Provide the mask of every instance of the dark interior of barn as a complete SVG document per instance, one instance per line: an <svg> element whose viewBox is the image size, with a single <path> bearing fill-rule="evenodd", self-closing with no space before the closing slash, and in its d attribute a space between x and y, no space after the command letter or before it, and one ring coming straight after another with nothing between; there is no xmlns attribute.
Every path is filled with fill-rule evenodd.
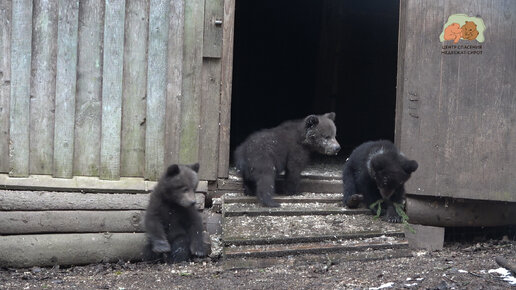
<svg viewBox="0 0 516 290"><path fill-rule="evenodd" d="M273 0L251 1L236 0L232 99L231 110L231 151L251 133L259 129L273 127L285 120L301 118L314 113L336 112L337 138L342 148L338 158L331 161L343 162L353 148L365 141L381 139L394 140L396 89L397 53L399 2L380 0L349 0L345 1L329 0L318 1L304 0L277 1Z"/></svg>

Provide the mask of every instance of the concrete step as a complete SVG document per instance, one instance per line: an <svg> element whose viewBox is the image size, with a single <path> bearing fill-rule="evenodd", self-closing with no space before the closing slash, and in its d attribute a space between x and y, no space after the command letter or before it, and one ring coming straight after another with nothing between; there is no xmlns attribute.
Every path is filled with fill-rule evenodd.
<svg viewBox="0 0 516 290"><path fill-rule="evenodd" d="M369 234L374 236L389 235L396 233L403 235L403 229L402 225L389 223L377 220L372 215L356 214L358 215L338 214L332 215L316 215L294 216L250 216L246 215L240 216L225 216L223 226L223 240L242 240L246 239L251 240L257 239L261 240L268 239L284 239L280 242L285 242L285 239L326 236L337 237L365 237Z"/></svg>
<svg viewBox="0 0 516 290"><path fill-rule="evenodd" d="M318 270L326 271L333 265L344 263L351 261L360 261L365 262L397 258L410 257L412 256L412 250L405 248L394 249L385 248L376 250L370 249L361 251L336 252L312 254L303 254L273 257L245 257L227 258L223 260L223 268L228 270L252 268L264 268L280 264L287 266L302 266L319 264L322 267Z"/></svg>
<svg viewBox="0 0 516 290"><path fill-rule="evenodd" d="M247 257L275 257L291 255L308 254L322 254L334 252L353 252L369 250L390 249L408 248L408 241L400 240L395 237L388 237L382 236L363 240L357 239L308 243L260 245L251 245L228 247L224 248L224 255L226 258Z"/></svg>
<svg viewBox="0 0 516 290"><path fill-rule="evenodd" d="M343 191L342 178L327 177L315 178L308 176L302 176L299 186L299 191L302 192L327 193L342 193ZM226 179L218 179L215 187L210 189L210 191L214 192L215 197L221 196L223 194L229 192L243 192L243 182L241 177L237 175L231 175ZM281 175L277 180L275 186L280 194L284 185L284 179Z"/></svg>
<svg viewBox="0 0 516 290"><path fill-rule="evenodd" d="M281 204L281 207L275 208L263 207L258 201L256 197L248 196L243 196L242 193L226 193L223 198L222 211L223 215L227 217L234 216L292 216L317 215L352 214L368 214L371 212L366 209L349 209L342 206L342 195L331 193L305 193L299 195L291 196L276 196L273 199Z"/></svg>
<svg viewBox="0 0 516 290"><path fill-rule="evenodd" d="M222 232L223 254L227 262L228 267L243 267L264 264L264 260L279 259L286 256L305 257L311 255L339 255L340 259L346 260L353 259L378 259L411 255L407 250L408 246L402 225L384 222L372 216L370 211L365 209L349 210L342 206L342 195L333 193L305 193L294 196L279 196L274 198L282 205L278 208L267 208L262 206L255 197L244 196L240 193L226 193L222 198L222 209L223 223Z"/></svg>

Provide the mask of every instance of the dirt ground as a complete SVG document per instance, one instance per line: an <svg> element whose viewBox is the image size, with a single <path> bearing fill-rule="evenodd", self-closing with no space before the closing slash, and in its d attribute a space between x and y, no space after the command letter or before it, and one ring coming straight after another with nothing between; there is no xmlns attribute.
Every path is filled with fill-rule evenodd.
<svg viewBox="0 0 516 290"><path fill-rule="evenodd" d="M495 256L502 256L511 261L516 261L516 242L506 238L479 242L450 242L446 244L444 250L432 252L421 250L413 250L413 257L363 262L357 261L335 263L329 260L325 263L305 261L301 263L292 257L292 263L284 263L266 268L242 269L226 269L222 260L214 261L207 259L175 265L119 262L115 263L60 268L0 269L0 289L41 289L50 288L55 289L68 288L91 289L272 289L380 289L379 287L426 289L501 289L516 288L516 280L511 284L496 273L490 273L489 270L501 268L495 262Z"/></svg>

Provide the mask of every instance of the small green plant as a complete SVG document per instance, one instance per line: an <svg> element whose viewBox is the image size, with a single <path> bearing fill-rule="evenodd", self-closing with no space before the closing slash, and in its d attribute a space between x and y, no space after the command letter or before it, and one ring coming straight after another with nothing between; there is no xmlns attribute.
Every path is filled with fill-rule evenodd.
<svg viewBox="0 0 516 290"><path fill-rule="evenodd" d="M377 219L380 217L381 213L381 205L384 201L383 199L379 199L370 205L369 207L371 210L375 210L376 207L376 216L375 214L374 218Z"/></svg>
<svg viewBox="0 0 516 290"><path fill-rule="evenodd" d="M395 209L397 214L401 217L401 221L404 225L410 232L415 233L415 230L410 225L408 222L409 218L407 214L405 212L403 208L403 204L399 203L393 203L393 205ZM376 215L373 217L376 219L380 217L382 208L381 206L384 201L383 199L380 199L370 205L369 208L374 211L376 211Z"/></svg>
<svg viewBox="0 0 516 290"><path fill-rule="evenodd" d="M393 203L394 206L397 213L401 218L404 225L409 231L415 234L415 231L413 227L412 228L408 222L409 218L407 214L405 212L403 208L403 205L399 203Z"/></svg>

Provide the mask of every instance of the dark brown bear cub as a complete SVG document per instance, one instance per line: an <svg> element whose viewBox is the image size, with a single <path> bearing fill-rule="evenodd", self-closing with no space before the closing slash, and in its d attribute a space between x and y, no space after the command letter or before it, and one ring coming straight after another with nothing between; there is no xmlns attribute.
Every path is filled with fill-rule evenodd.
<svg viewBox="0 0 516 290"><path fill-rule="evenodd" d="M145 216L145 226L148 242L144 250L144 260L159 260L163 259L167 262L175 263L187 260L192 256L205 256L210 254L209 237L203 230L202 218L195 206L196 201L194 192L198 184L197 173L199 169L199 163L191 165L171 165L163 175L151 194L149 204Z"/></svg>
<svg viewBox="0 0 516 290"><path fill-rule="evenodd" d="M241 144L236 149L234 155L237 169L241 172L244 182L245 195L255 195L264 206L271 207L281 206L271 198L275 192L275 177L285 170L285 194L296 194L300 178L300 173L306 166L312 152L328 155L336 155L340 149L340 146L335 138L336 134L336 128L334 123L335 113L328 113L323 115L310 115L301 120L287 121L274 128L261 130L252 134Z"/></svg>
<svg viewBox="0 0 516 290"><path fill-rule="evenodd" d="M384 140L367 142L355 148L346 162L343 169L344 203L350 208L357 208L362 201L368 207L379 199L383 199L381 214L384 220L395 223L401 222L401 218L395 210L394 203L403 203L405 192L404 184L418 167L418 163L414 160L410 160L400 153L392 142Z"/></svg>

